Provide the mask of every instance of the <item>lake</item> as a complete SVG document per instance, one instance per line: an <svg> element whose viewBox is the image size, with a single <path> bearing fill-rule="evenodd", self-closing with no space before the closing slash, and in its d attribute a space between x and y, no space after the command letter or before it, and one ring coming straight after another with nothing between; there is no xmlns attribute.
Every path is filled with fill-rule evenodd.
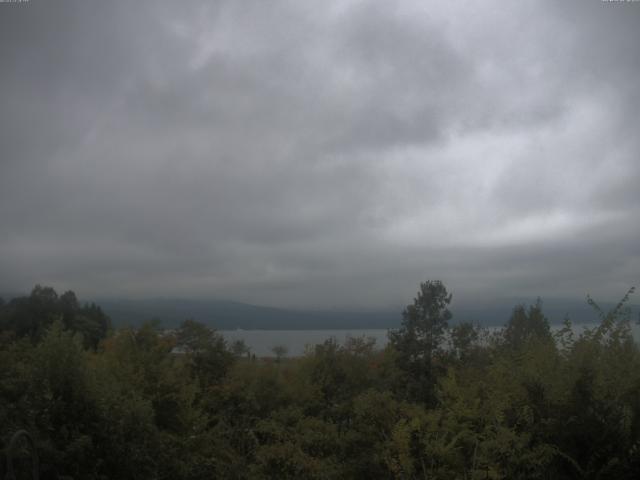
<svg viewBox="0 0 640 480"><path fill-rule="evenodd" d="M370 337L376 340L376 348L384 348L388 342L387 329L364 329L342 330L223 330L219 331L229 343L238 340L243 340L250 349L252 353L259 357L273 356L272 347L279 345L285 346L288 351L287 356L299 356L304 354L306 346L320 344L326 340L333 337L338 343L343 344L348 337ZM592 328L596 324L583 324L581 325L574 325L573 330L577 336L585 327ZM640 326L634 323L632 329L636 341L640 341ZM503 327L486 327L490 331L496 331ZM552 331L562 327L558 325L552 325Z"/></svg>

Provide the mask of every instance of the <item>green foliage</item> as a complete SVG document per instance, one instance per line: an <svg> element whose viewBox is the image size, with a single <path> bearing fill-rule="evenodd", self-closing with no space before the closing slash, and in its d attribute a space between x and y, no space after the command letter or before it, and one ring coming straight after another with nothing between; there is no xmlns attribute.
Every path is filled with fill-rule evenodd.
<svg viewBox="0 0 640 480"><path fill-rule="evenodd" d="M402 329L391 334L391 344L381 351L370 338L351 338L341 345L334 338L310 348L304 356L279 362L269 358L254 361L245 357L246 345L229 349L220 334L196 322L186 320L176 332L161 331L152 321L137 329L120 329L88 342L83 316L98 318L98 307L80 307L72 292L58 297L52 289L37 287L32 295L1 305L0 362L0 450L12 432L26 427L33 435L42 461L43 478L102 479L358 479L633 479L640 470L640 351L631 334L630 316L625 307L632 289L612 312L602 312L600 325L576 334L569 320L553 335L539 303L530 307L516 306L504 330L492 336L468 323L448 328L450 296L440 282L426 282L405 313Z"/></svg>
<svg viewBox="0 0 640 480"><path fill-rule="evenodd" d="M451 328L451 348L456 358L463 362L469 361L477 349L480 334L479 332L479 328L468 322L462 322Z"/></svg>
<svg viewBox="0 0 640 480"><path fill-rule="evenodd" d="M448 322L453 317L448 308L452 298L441 281L429 281L421 283L419 291L412 304L407 306L403 313L403 320L400 330L389 332L389 340L396 353L396 360L399 368L405 375L403 382L406 386L406 393L409 398L424 402L428 405L433 405L435 400L434 391L440 369L436 358L442 353L443 342Z"/></svg>
<svg viewBox="0 0 640 480"><path fill-rule="evenodd" d="M218 382L224 377L234 360L234 355L227 347L226 342L222 336L205 325L192 320L185 320L178 329L175 336L176 345L183 353L191 375L199 381L202 388Z"/></svg>
<svg viewBox="0 0 640 480"><path fill-rule="evenodd" d="M272 351L276 357L276 361L279 362L287 355L288 351L287 347L283 345L277 345L272 348Z"/></svg>
<svg viewBox="0 0 640 480"><path fill-rule="evenodd" d="M241 357L246 355L249 359L250 355L250 349L242 339L240 339L233 342L231 346L231 350L236 357Z"/></svg>
<svg viewBox="0 0 640 480"><path fill-rule="evenodd" d="M59 297L53 288L36 285L29 296L15 298L5 304L0 304L0 331L5 336L10 336L18 338L27 338L34 342L38 342L56 320L60 320L65 328L82 335L83 341L86 347L96 348L101 339L105 338L110 328L110 320L97 305L93 304L81 306L73 292L69 290Z"/></svg>
<svg viewBox="0 0 640 480"><path fill-rule="evenodd" d="M549 323L542 311L542 303L539 298L535 304L530 306L527 311L524 305L518 305L514 309L507 325L503 332L505 342L508 347L514 350L520 350L531 342L540 341L552 342L552 338Z"/></svg>

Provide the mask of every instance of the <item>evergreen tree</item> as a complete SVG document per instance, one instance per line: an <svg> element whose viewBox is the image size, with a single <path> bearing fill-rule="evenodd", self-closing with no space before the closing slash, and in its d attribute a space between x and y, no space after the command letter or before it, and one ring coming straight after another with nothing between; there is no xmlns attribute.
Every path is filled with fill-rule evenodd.
<svg viewBox="0 0 640 480"><path fill-rule="evenodd" d="M522 305L517 305L514 309L507 325L503 332L504 340L509 347L515 350L520 349L530 342L535 341L550 342L553 338L550 329L549 323L542 311L542 303L539 298L534 305L529 306L528 310Z"/></svg>
<svg viewBox="0 0 640 480"><path fill-rule="evenodd" d="M399 330L389 332L390 344L395 351L398 367L406 374L406 387L409 398L425 402L428 405L433 405L435 401L434 389L438 372L437 357L442 351L444 336L452 315L448 308L452 298L441 281L428 281L421 283L419 291L412 304L408 305L404 311L402 324Z"/></svg>

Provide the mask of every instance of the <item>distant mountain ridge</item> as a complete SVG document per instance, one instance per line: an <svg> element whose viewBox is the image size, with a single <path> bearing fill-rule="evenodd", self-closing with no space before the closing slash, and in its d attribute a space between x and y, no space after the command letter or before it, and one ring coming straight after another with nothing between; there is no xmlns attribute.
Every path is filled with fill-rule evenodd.
<svg viewBox="0 0 640 480"><path fill-rule="evenodd" d="M251 329L288 330L303 329L370 329L395 327L399 320L394 321L394 317L400 318L399 312L385 311L363 312L299 310L291 310L227 301L184 300L160 299L158 300L103 300L98 302L111 318L114 325L138 325L150 319L158 319L165 328L172 328L188 318L204 323L218 330Z"/></svg>
<svg viewBox="0 0 640 480"><path fill-rule="evenodd" d="M403 308L368 311L297 310L260 306L232 301L167 299L123 300L106 299L96 301L111 318L114 326L136 326L152 319L158 319L165 328L174 328L182 321L188 318L204 323L218 330L233 330L237 329L254 330L377 329L398 328L401 322ZM522 303L526 305L532 302L516 299L507 299L479 305L452 305L453 323L468 321L485 326L500 326L507 322L515 305ZM585 301L575 300L550 300L543 302L543 311L551 323L560 323L567 314L574 323L590 323L599 321L597 315ZM638 318L639 305L630 305L634 319ZM605 312L614 307L614 303L600 303Z"/></svg>

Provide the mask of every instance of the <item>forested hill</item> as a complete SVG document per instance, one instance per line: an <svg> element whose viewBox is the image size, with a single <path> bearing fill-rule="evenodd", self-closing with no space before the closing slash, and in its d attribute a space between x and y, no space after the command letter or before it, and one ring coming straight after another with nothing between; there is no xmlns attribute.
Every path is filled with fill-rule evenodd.
<svg viewBox="0 0 640 480"><path fill-rule="evenodd" d="M381 329L396 328L400 325L403 307L369 310L342 311L338 310L297 310L276 308L229 301L160 298L135 300L115 299L94 300L109 318L114 327L132 326L137 327L152 319L159 320L161 327L176 328L184 319L192 319L219 330L252 329L279 330L358 329ZM511 298L480 303L462 303L454 298L452 303L453 323L470 322L484 326L501 326L507 321L516 305L533 303L534 298ZM560 324L567 315L575 324L599 322L597 315L584 299L543 299L545 314L551 324ZM639 305L631 305L631 319L638 319ZM601 307L606 310L613 308L615 304L600 302ZM18 295L0 295L5 301L13 297L26 298Z"/></svg>
<svg viewBox="0 0 640 480"><path fill-rule="evenodd" d="M221 330L246 329L363 329L396 328L401 322L401 309L372 311L334 311L290 310L225 301L165 299L155 300L101 300L100 304L116 326L138 326L150 319L160 320L162 326L170 328L178 326L184 319L189 318L206 324L211 327Z"/></svg>
<svg viewBox="0 0 640 480"><path fill-rule="evenodd" d="M162 299L148 300L102 300L96 301L109 316L115 326L138 326L151 319L160 320L163 327L173 328L187 317L221 330L246 329L374 329L396 328L400 325L402 308L365 311L309 310L292 310L267 307L235 302L207 300ZM479 304L456 305L455 298L452 306L453 322L467 321L486 326L496 326L503 325L511 314L515 305L532 303L535 299L510 298ZM590 323L598 321L598 317L584 299L543 300L546 315L552 324L560 324L567 314L574 323ZM602 303L602 308L611 309L614 304ZM632 306L636 318L640 308Z"/></svg>

